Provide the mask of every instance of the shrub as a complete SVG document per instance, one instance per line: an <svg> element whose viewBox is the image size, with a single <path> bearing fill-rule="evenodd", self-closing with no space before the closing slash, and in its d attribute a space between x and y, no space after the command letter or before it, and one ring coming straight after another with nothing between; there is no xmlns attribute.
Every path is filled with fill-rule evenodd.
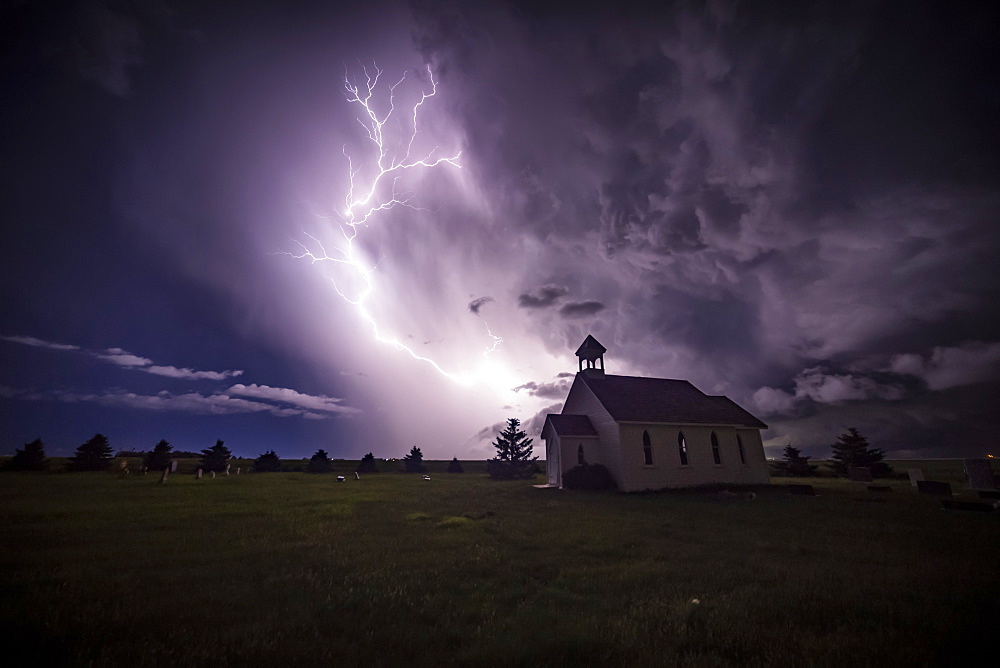
<svg viewBox="0 0 1000 668"><path fill-rule="evenodd" d="M161 440L156 444L151 452L145 454L145 464L150 471L161 471L167 469L170 465L173 454L171 445L165 440Z"/></svg>
<svg viewBox="0 0 1000 668"><path fill-rule="evenodd" d="M588 464L584 463L564 472L562 477L563 485L569 489L590 490L615 490L617 486L609 470L601 464Z"/></svg>
<svg viewBox="0 0 1000 668"><path fill-rule="evenodd" d="M79 446L68 464L69 469L73 471L103 471L108 469L112 456L113 451L106 436L98 433L85 443Z"/></svg>
<svg viewBox="0 0 1000 668"><path fill-rule="evenodd" d="M325 450L319 449L310 459L306 470L311 473L328 473L332 471L332 463Z"/></svg>
<svg viewBox="0 0 1000 668"><path fill-rule="evenodd" d="M201 466L206 473L211 471L220 472L224 471L228 462L232 455L230 450L224 446L224 440L217 440L216 444L210 448L201 451Z"/></svg>
<svg viewBox="0 0 1000 668"><path fill-rule="evenodd" d="M409 453L404 456L404 471L408 473L423 473L427 470L422 461L422 453L420 449L414 445Z"/></svg>
<svg viewBox="0 0 1000 668"><path fill-rule="evenodd" d="M446 471L449 473L464 473L464 469L461 464L457 457L454 457L448 465Z"/></svg>
<svg viewBox="0 0 1000 668"><path fill-rule="evenodd" d="M359 473L378 473L379 471L373 454L370 452L362 457L356 470Z"/></svg>
<svg viewBox="0 0 1000 668"><path fill-rule="evenodd" d="M40 438L24 445L24 449L16 449L15 454L11 459L4 463L3 470L18 471L39 471L47 469L49 464L44 452L43 443Z"/></svg>
<svg viewBox="0 0 1000 668"><path fill-rule="evenodd" d="M257 472L278 472L281 466L280 459L274 450L269 450L254 460L254 470Z"/></svg>

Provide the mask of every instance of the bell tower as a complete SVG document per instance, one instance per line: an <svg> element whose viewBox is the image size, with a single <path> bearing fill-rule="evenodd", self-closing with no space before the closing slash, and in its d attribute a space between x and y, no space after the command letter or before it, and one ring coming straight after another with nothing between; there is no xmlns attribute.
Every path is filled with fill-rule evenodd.
<svg viewBox="0 0 1000 668"><path fill-rule="evenodd" d="M592 336L588 335L576 352L579 363L579 372L586 373L587 375L599 377L604 375L604 365L603 356L607 349ZM597 367L597 362L600 362L600 368ZM586 368L584 368L584 361L586 361Z"/></svg>

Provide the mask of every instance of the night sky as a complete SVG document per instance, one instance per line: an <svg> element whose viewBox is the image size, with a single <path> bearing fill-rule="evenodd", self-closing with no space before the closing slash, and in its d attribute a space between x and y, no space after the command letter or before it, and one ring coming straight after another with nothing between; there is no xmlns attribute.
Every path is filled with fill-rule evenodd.
<svg viewBox="0 0 1000 668"><path fill-rule="evenodd" d="M877 2L716 2L576 4L461 2L24 2L3 9L2 83L3 301L0 310L0 454L41 436L50 455L67 455L98 431L116 448L149 449L163 437L180 450L202 450L221 438L238 455L304 457L323 447L334 457L400 456L417 444L428 458L487 458L499 423L516 415L535 434L546 412L558 412L577 367L573 352L589 332L605 344L608 373L687 379L708 394L726 394L770 425L763 438L772 457L787 443L824 457L837 436L853 425L893 457L1000 456L1000 281L1000 9L987 3ZM344 83L368 97L379 131ZM384 148L383 168L412 163L379 179L378 140Z"/></svg>

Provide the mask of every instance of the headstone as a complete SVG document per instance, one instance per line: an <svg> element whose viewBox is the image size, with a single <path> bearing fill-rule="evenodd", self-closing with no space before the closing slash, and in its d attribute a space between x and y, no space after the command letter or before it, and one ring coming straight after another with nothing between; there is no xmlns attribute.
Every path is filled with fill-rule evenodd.
<svg viewBox="0 0 1000 668"><path fill-rule="evenodd" d="M196 479L201 479L202 477L202 470L203 469L199 468L196 473Z"/></svg>
<svg viewBox="0 0 1000 668"><path fill-rule="evenodd" d="M159 482L161 484L165 483L167 481L169 468L165 468L162 473L161 478Z"/></svg>
<svg viewBox="0 0 1000 668"><path fill-rule="evenodd" d="M996 488L994 475L990 463L987 459L965 459L964 462L965 471L968 478L970 489L977 490L991 490Z"/></svg>
<svg viewBox="0 0 1000 668"><path fill-rule="evenodd" d="M428 475L423 475L422 478L423 480L427 481L431 480L430 476Z"/></svg>
<svg viewBox="0 0 1000 668"><path fill-rule="evenodd" d="M996 509L994 505L988 503L972 501L961 501L949 499L942 499L941 502L943 509L950 510L955 510L979 512L992 512Z"/></svg>
<svg viewBox="0 0 1000 668"><path fill-rule="evenodd" d="M172 473L176 473L177 469L178 463L176 459L172 459L170 465L170 472Z"/></svg>
<svg viewBox="0 0 1000 668"><path fill-rule="evenodd" d="M227 463L227 465L224 472L224 475L228 477L230 474L230 470L231 464Z"/></svg>
<svg viewBox="0 0 1000 668"><path fill-rule="evenodd" d="M216 478L216 473L213 469L213 471L211 471L211 478L214 479Z"/></svg>
<svg viewBox="0 0 1000 668"><path fill-rule="evenodd" d="M238 467L236 473L237 476L241 474L241 467Z"/></svg>
<svg viewBox="0 0 1000 668"><path fill-rule="evenodd" d="M848 470L848 480L855 482L862 482L869 483L873 481L870 469L866 467L850 467Z"/></svg>
<svg viewBox="0 0 1000 668"><path fill-rule="evenodd" d="M360 476L358 472L357 471L353 474L355 474L355 478L356 480L360 480Z"/></svg>
<svg viewBox="0 0 1000 668"><path fill-rule="evenodd" d="M815 496L815 492L812 485L804 484L791 484L786 486L790 494L797 495Z"/></svg>
<svg viewBox="0 0 1000 668"><path fill-rule="evenodd" d="M924 480L924 476L922 470L918 468L912 468L907 470L911 486L916 487L918 486L918 482Z"/></svg>
<svg viewBox="0 0 1000 668"><path fill-rule="evenodd" d="M952 496L952 490L950 484L945 482L925 480L921 480L917 482L918 493L923 494L941 496Z"/></svg>
<svg viewBox="0 0 1000 668"><path fill-rule="evenodd" d="M342 476L337 476L337 481L339 482L343 482L345 481L345 477L341 475Z"/></svg>

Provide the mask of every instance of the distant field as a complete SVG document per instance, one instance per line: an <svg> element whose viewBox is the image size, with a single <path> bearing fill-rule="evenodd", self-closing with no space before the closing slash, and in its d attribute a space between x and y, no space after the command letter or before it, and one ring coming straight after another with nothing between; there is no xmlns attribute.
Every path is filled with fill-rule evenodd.
<svg viewBox="0 0 1000 668"><path fill-rule="evenodd" d="M819 496L793 497L779 486L759 490L754 501L730 501L715 493L689 491L639 495L591 494L535 489L528 482L493 482L481 475L432 473L432 480L391 472L338 483L335 476L298 473L255 474L196 481L192 475L176 476L163 486L151 475L120 479L111 474L28 474L0 473L0 592L0 627L5 665L306 665L345 662L352 665L522 664L527 665L904 665L953 664L994 653L1000 594L1000 514L942 512L938 500L917 495L906 481L892 481L892 493L876 498L864 486L833 479L811 479Z"/></svg>

